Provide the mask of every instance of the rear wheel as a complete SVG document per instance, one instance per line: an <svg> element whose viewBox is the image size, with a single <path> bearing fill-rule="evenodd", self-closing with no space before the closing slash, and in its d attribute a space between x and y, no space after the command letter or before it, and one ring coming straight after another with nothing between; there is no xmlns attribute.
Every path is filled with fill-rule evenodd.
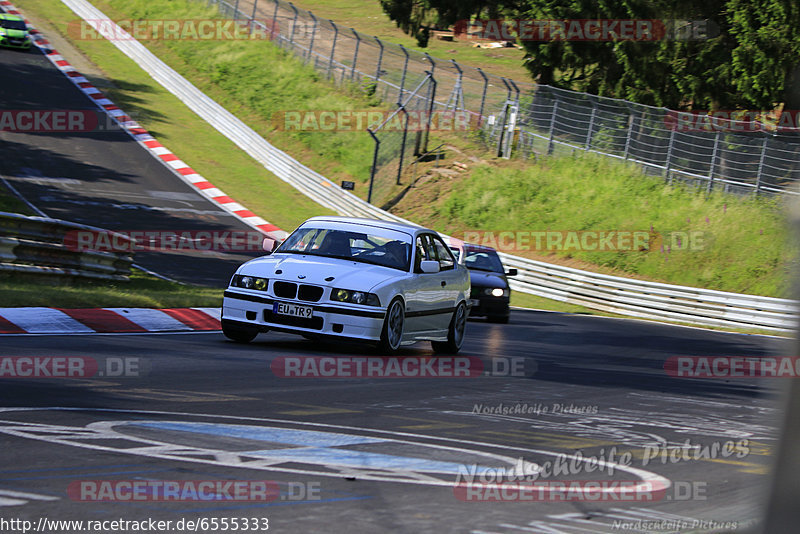
<svg viewBox="0 0 800 534"><path fill-rule="evenodd" d="M229 339L238 343L248 343L254 339L258 335L258 330L245 328L239 326L235 326L223 321L222 324L222 330L224 335Z"/></svg>
<svg viewBox="0 0 800 534"><path fill-rule="evenodd" d="M389 305L384 323L378 348L383 352L391 354L397 352L401 345L404 329L405 312L403 303L401 299L396 298Z"/></svg>
<svg viewBox="0 0 800 534"><path fill-rule="evenodd" d="M466 326L467 313L465 304L461 301L457 307L451 320L448 331L448 340L444 342L431 341L433 350L437 353L452 354L456 354L460 349L463 343Z"/></svg>

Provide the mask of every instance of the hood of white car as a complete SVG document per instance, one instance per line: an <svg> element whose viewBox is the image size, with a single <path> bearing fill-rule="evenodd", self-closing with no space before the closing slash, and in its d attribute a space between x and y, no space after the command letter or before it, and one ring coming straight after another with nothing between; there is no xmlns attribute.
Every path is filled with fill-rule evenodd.
<svg viewBox="0 0 800 534"><path fill-rule="evenodd" d="M238 274L255 276L277 280L283 280L309 284L357 290L368 290L389 279L405 276L407 273L396 269L359 262L311 255L283 254L277 254L252 260L243 265Z"/></svg>

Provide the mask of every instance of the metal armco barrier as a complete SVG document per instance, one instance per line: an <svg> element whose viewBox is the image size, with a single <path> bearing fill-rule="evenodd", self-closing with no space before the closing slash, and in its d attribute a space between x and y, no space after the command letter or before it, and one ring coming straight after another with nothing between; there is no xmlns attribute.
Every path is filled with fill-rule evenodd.
<svg viewBox="0 0 800 534"><path fill-rule="evenodd" d="M791 300L741 294L638 280L601 274L565 267L500 253L501 258L507 267L517 268L520 274L510 280L512 289L556 300L628 316L724 327L755 328L787 332L793 332L797 324L799 307L797 302Z"/></svg>
<svg viewBox="0 0 800 534"><path fill-rule="evenodd" d="M12 213L0 212L0 271L11 272L120 281L128 280L133 260L131 254L123 253L72 250L63 243L68 233L83 230L97 232L105 232L98 228L59 220L40 217L29 217ZM117 236L120 241L131 241L127 236Z"/></svg>
<svg viewBox="0 0 800 534"><path fill-rule="evenodd" d="M506 265L519 269L519 276L511 282L514 290L633 317L657 319L711 326L750 328L788 332L793 330L798 320L798 303L792 300L755 296L649 282L605 275L563 267L505 254L500 254ZM201 117L276 175L321 205L345 216L374 218L410 223L404 219L371 205L300 163L287 154L274 147L244 123L198 89L133 39L114 39L112 43ZM109 18L85 0L61 0L74 12L91 23Z"/></svg>

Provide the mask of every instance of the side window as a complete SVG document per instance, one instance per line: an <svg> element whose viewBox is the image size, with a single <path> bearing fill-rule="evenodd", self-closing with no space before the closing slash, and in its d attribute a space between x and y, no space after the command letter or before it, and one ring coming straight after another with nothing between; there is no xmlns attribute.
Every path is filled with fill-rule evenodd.
<svg viewBox="0 0 800 534"><path fill-rule="evenodd" d="M454 269L455 261L450 251L438 237L430 237L431 240L435 248L441 271Z"/></svg>
<svg viewBox="0 0 800 534"><path fill-rule="evenodd" d="M418 273L421 272L420 265L422 260L436 259L433 257L429 256L429 250L427 244L427 236L418 236L416 240L415 247L415 264L414 271Z"/></svg>

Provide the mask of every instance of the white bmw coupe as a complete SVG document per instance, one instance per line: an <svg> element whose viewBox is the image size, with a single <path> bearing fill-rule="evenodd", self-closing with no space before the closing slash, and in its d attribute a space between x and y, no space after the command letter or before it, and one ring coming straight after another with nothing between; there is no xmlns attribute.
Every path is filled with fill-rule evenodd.
<svg viewBox="0 0 800 534"><path fill-rule="evenodd" d="M430 340L435 352L456 354L464 340L470 290L469 271L457 261L436 232L421 227L386 221L340 217L313 217L305 222L276 248L271 240L265 238L265 247L271 254L246 262L238 268L224 294L221 323L224 335L237 342L250 342L260 332L271 330L295 333L310 338L329 336L376 342L381 350L391 354L404 345Z"/></svg>

